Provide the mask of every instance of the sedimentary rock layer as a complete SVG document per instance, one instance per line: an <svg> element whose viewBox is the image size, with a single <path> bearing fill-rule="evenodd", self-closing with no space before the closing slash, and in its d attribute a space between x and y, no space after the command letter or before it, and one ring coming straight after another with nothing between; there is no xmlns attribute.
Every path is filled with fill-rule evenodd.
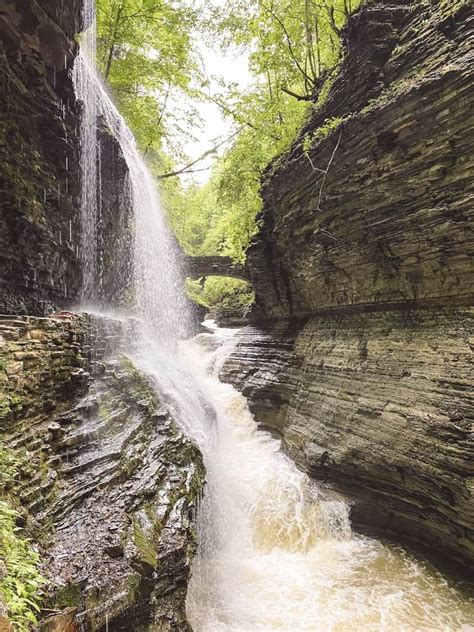
<svg viewBox="0 0 474 632"><path fill-rule="evenodd" d="M109 631L137 629L186 630L185 601L188 574L195 545L192 514L204 477L201 456L193 444L183 437L150 383L121 352L129 345L134 323L103 318L67 315L63 318L0 318L0 445L17 461L19 473L6 497L19 513L19 522L40 549L43 573L48 581L43 607L62 614L43 621L43 630L58 630L70 618L71 629L100 630L107 624Z"/></svg>
<svg viewBox="0 0 474 632"><path fill-rule="evenodd" d="M279 323L266 330L246 328L240 333L238 346L224 367L223 378L242 387L260 424L282 437L285 449L305 471L321 480L334 484L355 500L352 515L355 525L365 531L382 532L408 541L436 557L454 561L468 569L474 558L474 507L472 495L474 476L474 449L472 421L474 416L473 371L472 363L474 310L451 310L447 308L435 310L393 311L381 313L313 317L304 324Z"/></svg>
<svg viewBox="0 0 474 632"><path fill-rule="evenodd" d="M81 104L76 102L71 79L71 71L77 51L74 35L82 29L81 19L82 1L1 0L0 5L0 121L1 129L0 152L0 313L42 315L61 307L76 303L80 293L82 274L80 260L81 241L79 143ZM97 300L109 304L125 304L129 299L131 234L133 227L130 199L127 194L128 171L117 142L99 120L101 157L100 226L97 250L102 265L97 290Z"/></svg>
<svg viewBox="0 0 474 632"><path fill-rule="evenodd" d="M272 165L263 184L262 228L248 252L248 263L256 292L259 317L267 319L310 314L320 310L398 304L473 304L473 187L474 177L472 95L474 60L472 41L473 14L470 2L374 2L365 3L345 31L345 58L325 103L314 111L293 148Z"/></svg>
<svg viewBox="0 0 474 632"><path fill-rule="evenodd" d="M42 314L52 306L77 299L81 280L77 252L80 236L79 218L76 211L78 191L77 145L75 141L75 104L68 73L74 60L75 46L72 39L79 22L78 2L39 3L34 0L23 2L3 0L0 4L0 88L2 139L0 146L0 313L19 313ZM60 25L54 21L56 14L61 15ZM49 4L48 12L41 6Z"/></svg>

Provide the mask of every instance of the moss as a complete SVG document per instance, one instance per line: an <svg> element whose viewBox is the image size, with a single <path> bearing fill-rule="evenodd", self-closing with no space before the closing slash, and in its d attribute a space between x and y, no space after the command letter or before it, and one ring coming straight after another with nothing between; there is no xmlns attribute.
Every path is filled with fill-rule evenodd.
<svg viewBox="0 0 474 632"><path fill-rule="evenodd" d="M155 532L153 527L151 531L143 526L140 522L139 516L135 515L133 521L133 541L139 553L139 558L141 562L146 564L152 569L156 569L158 552L157 545L155 539Z"/></svg>
<svg viewBox="0 0 474 632"><path fill-rule="evenodd" d="M328 98L331 91L333 85L336 79L340 72L342 65L342 57L335 66L329 73L320 90L315 104L315 109L321 108L326 102Z"/></svg>
<svg viewBox="0 0 474 632"><path fill-rule="evenodd" d="M439 0L439 8L442 14L443 18L449 17L456 14L462 7L471 7L471 0Z"/></svg>
<svg viewBox="0 0 474 632"><path fill-rule="evenodd" d="M141 575L137 572L135 572L127 576L126 580L127 588L127 592L131 602L133 602L139 590L140 585L141 581Z"/></svg>
<svg viewBox="0 0 474 632"><path fill-rule="evenodd" d="M112 412L112 409L111 402L105 395L101 397L99 404L99 408L98 412L101 419L105 419L105 418L109 417Z"/></svg>
<svg viewBox="0 0 474 632"><path fill-rule="evenodd" d="M0 420L9 418L12 415L21 411L23 407L24 398L19 395L6 395L1 397L0 402Z"/></svg>
<svg viewBox="0 0 474 632"><path fill-rule="evenodd" d="M4 494L13 484L14 480L17 475L19 462L17 456L9 449L5 446L0 444L0 494Z"/></svg>
<svg viewBox="0 0 474 632"><path fill-rule="evenodd" d="M125 481L129 479L133 474L137 470L141 463L141 458L137 456L130 458L123 457L121 463L121 479Z"/></svg>
<svg viewBox="0 0 474 632"><path fill-rule="evenodd" d="M347 117L332 117L326 119L323 124L315 130L306 134L303 139L302 146L304 154L308 157L312 147L319 141L327 137L341 125L345 121Z"/></svg>
<svg viewBox="0 0 474 632"><path fill-rule="evenodd" d="M55 593L53 605L59 609L64 609L70 607L76 607L81 604L82 598L82 592L80 586L77 584L68 584Z"/></svg>
<svg viewBox="0 0 474 632"><path fill-rule="evenodd" d="M2 396L0 400L0 421L7 419L10 415L11 414L10 399L8 396Z"/></svg>
<svg viewBox="0 0 474 632"><path fill-rule="evenodd" d="M125 371L127 375L117 375L117 379L124 392L126 388L126 395L135 404L139 403L146 411L150 418L150 423L152 423L151 417L160 407L161 403L156 393L152 387L149 378L145 375L136 367L131 359L123 354L118 355L122 367Z"/></svg>

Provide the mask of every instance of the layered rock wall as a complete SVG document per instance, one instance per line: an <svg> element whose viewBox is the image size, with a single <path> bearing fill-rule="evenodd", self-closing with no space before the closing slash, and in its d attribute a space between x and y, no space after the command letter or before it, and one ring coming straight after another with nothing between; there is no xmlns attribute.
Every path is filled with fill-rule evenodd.
<svg viewBox="0 0 474 632"><path fill-rule="evenodd" d="M0 9L0 313L44 315L57 308L77 304L82 284L81 245L79 139L81 104L76 102L70 73L78 50L73 36L84 28L81 22L82 1L2 0ZM99 139L101 155L99 232L97 249L101 272L97 285L97 300L106 304L123 305L130 301L130 254L133 228L126 165L118 143L99 122Z"/></svg>
<svg viewBox="0 0 474 632"><path fill-rule="evenodd" d="M127 630L134 629L186 630L185 599L190 566L195 544L193 514L204 476L201 455L191 442L184 438L151 384L122 352L132 347L136 323L105 318L65 315L61 318L0 318L0 450L11 457L17 471L12 487L6 490L6 499L18 513L18 523L39 548L43 573L47 580L44 613L61 613L43 620L41 630L58 630L68 620L71 630ZM14 572L6 558L7 572Z"/></svg>
<svg viewBox="0 0 474 632"><path fill-rule="evenodd" d="M295 146L272 166L263 185L264 208L262 216L263 227L247 254L261 318L266 319L298 316L336 308L382 308L395 304L472 304L473 295L472 254L473 250L472 211L473 192L472 117L473 50L472 45L473 16L469 2L433 3L421 2L368 2L351 21L345 32L346 58L325 103L311 116Z"/></svg>
<svg viewBox="0 0 474 632"><path fill-rule="evenodd" d="M468 2L368 2L354 15L344 32L344 60L325 101L315 108L292 149L271 166L264 181L262 227L249 250L247 261L256 293L258 330L242 330L239 342L222 375L244 390L260 423L281 435L286 449L305 471L338 487L354 499L353 521L360 528L384 533L467 568L473 561L473 394L472 390L473 216L472 36L473 12Z"/></svg>
<svg viewBox="0 0 474 632"><path fill-rule="evenodd" d="M474 556L474 511L472 493L474 445L472 431L474 404L472 389L474 374L472 366L474 310L444 308L436 310L390 311L368 314L323 316L311 318L301 327L279 324L266 331L245 328L236 351L225 365L226 380L245 385L243 391L250 401L252 411L261 424L282 437L286 449L300 466L312 476L334 483L356 501L352 513L353 523L366 532L383 532L397 539L404 539L419 548L467 566Z"/></svg>
<svg viewBox="0 0 474 632"><path fill-rule="evenodd" d="M67 74L73 62L75 46L72 39L79 22L78 3L39 3L32 0L25 2L3 0L0 5L1 123L2 135L0 149L0 312L42 314L51 306L77 299L81 281L78 258L80 228L76 205L78 193L78 176L75 107L71 84ZM61 15L59 25L54 19Z"/></svg>

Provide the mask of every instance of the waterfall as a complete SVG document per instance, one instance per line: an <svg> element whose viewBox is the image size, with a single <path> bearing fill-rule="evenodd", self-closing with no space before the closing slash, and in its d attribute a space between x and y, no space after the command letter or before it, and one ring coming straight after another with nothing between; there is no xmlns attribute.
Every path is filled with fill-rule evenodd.
<svg viewBox="0 0 474 632"><path fill-rule="evenodd" d="M192 341L181 341L182 325L188 318L179 253L169 229L154 181L137 149L135 139L106 92L95 70L94 57L95 38L92 0L87 0L85 18L90 27L84 37L73 75L77 96L82 102L81 143L81 187L82 257L84 272L83 301L94 301L100 276L100 265L97 246L100 215L97 120L99 115L119 142L129 170L128 188L133 205L134 252L131 262L136 312L141 319L143 344L133 361L155 381L158 390L185 432L195 440L203 454L207 472L207 486L198 514L198 548L187 598L187 614L195 632L249 632L275 630L282 632L329 632L333 631L416 632L423 630L469 630L469 607L440 575L399 549L353 533L349 521L349 503L310 480L281 451L279 441L259 429L242 395L218 379L219 368L234 344L234 334L227 330L198 336Z"/></svg>
<svg viewBox="0 0 474 632"><path fill-rule="evenodd" d="M85 23L90 25L83 37L73 76L77 98L82 102L80 135L81 157L81 213L82 235L81 247L83 271L83 303L93 303L97 301L97 288L101 274L98 256L100 201L99 194L100 152L98 132L98 118L107 126L119 144L129 171L128 184L130 191L123 193L133 201L134 241L132 260L128 263L132 270L135 310L142 324L144 337L155 343L159 342L161 349L173 349L182 332L186 330L190 317L188 303L183 292L183 276L180 252L168 226L154 179L139 152L133 135L104 88L95 67L95 40L96 36L94 0L85 0ZM117 256L127 257L129 253L117 253Z"/></svg>
<svg viewBox="0 0 474 632"><path fill-rule="evenodd" d="M81 302L93 301L97 296L96 289L98 278L98 233L99 211L99 190L98 181L100 153L97 133L98 99L94 78L91 68L95 67L96 46L95 0L84 0L83 19L84 25L88 27L81 39L80 53L76 59L73 70L73 83L77 100L81 103L80 130L79 136L80 144L80 211L81 231L80 254L82 277Z"/></svg>
<svg viewBox="0 0 474 632"><path fill-rule="evenodd" d="M206 488L198 513L198 547L187 597L187 613L194 632L252 632L256 631L303 632L470 632L468 625L474 608L437 571L411 557L402 549L353 533L349 520L350 503L313 481L282 453L279 441L258 428L244 397L230 385L219 381L220 368L235 344L235 330L217 330L212 334L200 334L191 340L181 342L175 358L164 362L152 348L134 360L153 379L183 428L198 444L203 454L206 468Z"/></svg>

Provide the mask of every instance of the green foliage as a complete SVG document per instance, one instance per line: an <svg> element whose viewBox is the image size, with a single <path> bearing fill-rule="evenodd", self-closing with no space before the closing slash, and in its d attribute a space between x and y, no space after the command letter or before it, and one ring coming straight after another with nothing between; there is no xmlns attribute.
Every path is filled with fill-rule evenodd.
<svg viewBox="0 0 474 632"><path fill-rule="evenodd" d="M275 157L288 150L312 107L318 107L327 96L340 60L340 31L348 16L362 0L226 0L220 3L201 3L198 11L188 0L98 0L99 65L116 98L119 108L130 125L157 176L175 171L176 165L188 163L183 147L200 122L195 106L197 101L207 99L216 104L233 125L234 139L223 155L216 159L210 181L202 186L183 187L176 177L160 180L163 202L180 243L189 254L224 254L243 262L249 242L258 229L258 216L261 209L260 184L266 168ZM240 51L248 57L253 83L242 92L237 84L214 77L212 83L201 69L194 38L213 42L224 50ZM221 287L223 300L234 291L232 282L211 281L208 289L191 290L192 294L204 301L210 301L211 287ZM338 122L332 119L319 133L329 133ZM308 150L315 138L304 139Z"/></svg>
<svg viewBox="0 0 474 632"><path fill-rule="evenodd" d="M254 293L252 287L248 282L238 279L219 277L208 277L203 284L202 282L193 280L187 280L187 290L189 295L195 302L208 308L230 308L237 309L250 307L254 300Z"/></svg>
<svg viewBox="0 0 474 632"><path fill-rule="evenodd" d="M237 134L233 143L215 165L211 186L202 189L219 211L214 212L207 236L200 242L215 250L211 254L221 253L232 256L235 260L243 261L248 244L258 228L257 218L261 208L260 185L265 169L274 158L288 150L307 116L309 107L319 107L326 98L340 62L340 31L350 13L360 4L360 0L324 0L320 4L309 0L228 0L222 6L211 8L202 23L224 49L245 49L249 55L250 68L254 78L252 85L244 93L240 92L237 85L221 83L219 92L208 96L234 124ZM334 118L318 130L319 138L330 132L342 122ZM316 141L316 135L305 141L307 145ZM172 217L177 213L172 204L169 211ZM183 194L196 197L195 190ZM188 214L189 226L193 222Z"/></svg>
<svg viewBox="0 0 474 632"><path fill-rule="evenodd" d="M20 632L28 630L37 622L36 614L39 610L39 591L44 581L38 570L39 556L32 548L28 540L19 535L20 530L15 524L17 513L5 499L0 499L0 559L4 562L6 569L6 574L0 583L0 598L6 605L9 618L16 630ZM0 446L0 494L5 498L5 492L10 488L17 473L18 463L10 451Z"/></svg>
<svg viewBox="0 0 474 632"><path fill-rule="evenodd" d="M192 99L200 98L194 84L199 85L199 65L193 54L191 31L196 19L195 12L185 0L97 0L98 64L106 82L110 87L119 108L135 135L139 146L147 156L156 173L162 173L175 163L170 156L179 157L183 155L182 143L199 121ZM177 103L185 104L178 107Z"/></svg>
<svg viewBox="0 0 474 632"><path fill-rule="evenodd" d="M344 120L342 117L334 117L325 120L324 124L311 133L308 133L304 136L302 145L305 155L309 155L309 151L316 142L325 138L342 124Z"/></svg>
<svg viewBox="0 0 474 632"><path fill-rule="evenodd" d="M2 494L9 489L12 484L17 473L18 462L11 451L0 445L0 493Z"/></svg>
<svg viewBox="0 0 474 632"><path fill-rule="evenodd" d="M0 395L0 421L9 417L13 413L20 411L22 407L22 397L17 395Z"/></svg>
<svg viewBox="0 0 474 632"><path fill-rule="evenodd" d="M220 251L219 238L215 229L219 221L219 210L216 193L215 178L201 186L192 185L185 189L174 190L171 195L166 189L162 194L166 207L172 210L170 214L170 221L173 229L181 245L187 254L197 255L216 254Z"/></svg>

